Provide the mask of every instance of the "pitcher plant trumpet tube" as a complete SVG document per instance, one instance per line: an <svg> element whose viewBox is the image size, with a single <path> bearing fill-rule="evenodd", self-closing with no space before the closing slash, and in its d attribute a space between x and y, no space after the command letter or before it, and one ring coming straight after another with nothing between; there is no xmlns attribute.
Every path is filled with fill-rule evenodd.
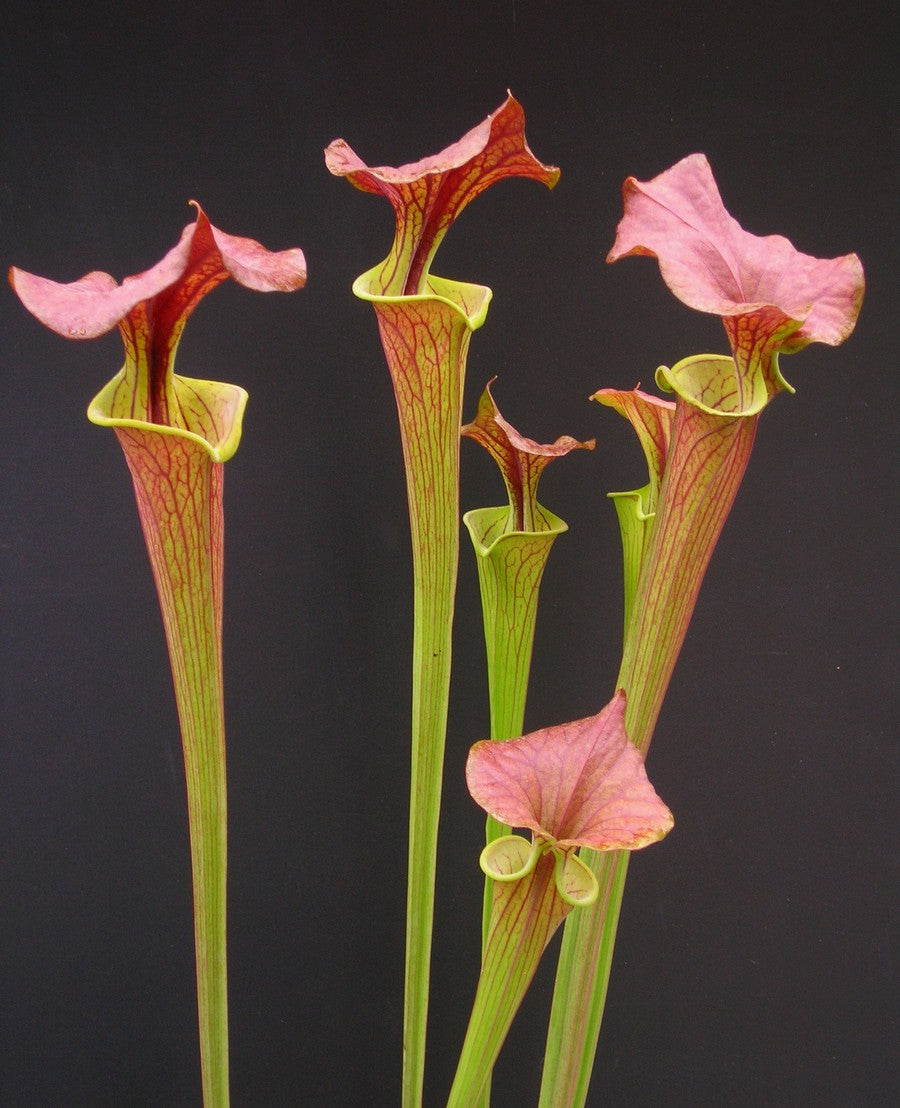
<svg viewBox="0 0 900 1108"><path fill-rule="evenodd" d="M394 209L396 225L393 246L385 260L355 280L353 292L373 304L395 392L406 473L413 556L414 612L411 775L403 1052L403 1104L408 1108L421 1102L423 1076L438 823L450 672L451 636L459 546L459 440L466 359L471 333L483 324L492 292L486 287L441 279L429 273L434 254L454 219L472 199L501 178L524 175L554 186L559 170L539 163L526 144L523 110L511 95L494 113L441 153L401 167L370 167L340 138L326 148L326 164L333 174L346 177L356 188L386 196Z"/></svg>
<svg viewBox="0 0 900 1108"><path fill-rule="evenodd" d="M9 280L27 309L49 328L67 338L94 338L118 327L125 346L125 365L91 402L87 417L96 424L113 428L125 454L160 603L171 665L182 738L189 814L201 1068L204 1104L209 1108L223 1108L229 1101L226 917L227 816L222 651L223 581L223 464L238 448L247 393L237 386L175 375L173 362L184 325L200 299L228 277L255 291L292 291L306 283L305 260L299 248L272 253L253 240L228 235L214 228L198 204L196 222L185 228L178 244L154 267L119 284L107 273L93 272L72 283L63 285L13 268Z"/></svg>
<svg viewBox="0 0 900 1108"><path fill-rule="evenodd" d="M462 428L462 435L480 443L496 461L505 482L509 506L471 510L463 516L476 553L485 630L491 712L491 738L503 740L521 735L540 583L553 540L567 529L567 524L537 501L538 480L550 461L578 449L594 450L595 440L582 442L565 435L550 444L540 444L522 435L503 418L490 392L494 379L489 382L479 402L476 419Z"/></svg>
<svg viewBox="0 0 900 1108"><path fill-rule="evenodd" d="M495 378L489 381L479 401L475 419L462 428L462 434L483 446L497 463L507 489L509 505L472 510L462 516L475 550L479 581L487 661L491 740L505 740L522 735L527 690L541 581L554 540L567 529L567 524L537 501L539 477L552 460L578 449L594 450L595 440L581 442L570 436L561 436L552 444L540 444L520 434L499 412L490 390ZM486 821L486 843L510 832L509 828L489 814ZM492 901L490 878L486 878L483 934L486 941Z"/></svg>
<svg viewBox="0 0 900 1108"><path fill-rule="evenodd" d="M637 541L633 519L623 526L627 617L618 687L627 693L626 731L645 756L710 558L744 475L762 410L779 391L794 391L781 374L778 357L816 341L836 346L851 334L861 305L864 286L862 267L856 255L821 260L800 253L782 236L757 237L743 230L724 208L706 157L695 153L648 183L629 178L623 188L624 212L608 262L630 255L656 256L666 285L689 307L721 315L732 355L700 355L657 370L657 384L675 396L674 408L637 391L601 390L595 398L620 410L634 424L644 447L650 471L649 485L626 496L642 518ZM559 964L540 1103L584 1105L597 1043L628 856L584 853L607 895L566 924Z"/></svg>

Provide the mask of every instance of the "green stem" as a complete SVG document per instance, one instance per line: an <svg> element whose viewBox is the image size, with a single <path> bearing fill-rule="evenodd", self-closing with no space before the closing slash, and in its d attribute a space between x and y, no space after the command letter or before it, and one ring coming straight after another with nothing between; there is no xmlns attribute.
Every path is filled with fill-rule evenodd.
<svg viewBox="0 0 900 1108"><path fill-rule="evenodd" d="M411 770L409 826L404 1013L404 1061L402 1103L410 1108L421 1104L424 1070L437 846L451 661L451 640L458 548L456 522L459 516L454 512L452 533L439 523L449 523L450 513L443 513L432 536L438 549L434 560L419 548L413 558L414 606Z"/></svg>
<svg viewBox="0 0 900 1108"><path fill-rule="evenodd" d="M563 980L568 986L564 995L569 1008L563 1010L555 995L548 1031L540 1100L540 1108L554 1108L558 1105L581 1105L585 1103L593 1067L612 963L615 940L630 852L626 851L600 852L582 849L579 856L597 876L600 894L595 905L574 913L566 922L557 970L557 990ZM572 1038L582 1051L579 1065L571 1065Z"/></svg>

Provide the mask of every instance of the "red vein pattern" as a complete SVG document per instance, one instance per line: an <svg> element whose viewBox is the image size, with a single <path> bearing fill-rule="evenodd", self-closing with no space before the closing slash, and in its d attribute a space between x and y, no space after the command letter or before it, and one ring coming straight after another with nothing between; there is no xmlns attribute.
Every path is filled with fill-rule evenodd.
<svg viewBox="0 0 900 1108"><path fill-rule="evenodd" d="M619 848L638 849L658 840L672 825L671 815L648 782L641 755L629 741L625 729L625 694L620 690L606 707L592 717L549 727L503 743L483 741L471 748L466 769L467 786L475 801L497 819L514 827L523 827L565 850L588 845L600 851Z"/></svg>
<svg viewBox="0 0 900 1108"><path fill-rule="evenodd" d="M197 957L206 963L204 972L198 972L198 1004L221 1028L228 1029L225 927L227 861L225 747L222 662L223 464L213 461L209 447L187 436L125 426L115 429L132 475L138 509L159 598L171 664L182 737L189 812ZM215 1081L216 1095L228 1097L228 1057L202 1057L205 1082ZM227 1039L214 1034L212 1052Z"/></svg>
<svg viewBox="0 0 900 1108"><path fill-rule="evenodd" d="M440 282L440 291L453 294L453 301L443 296L373 299L381 339L394 387L405 466L413 557L414 603L412 739L407 932L407 984L405 992L406 1064L404 1071L404 1104L419 1103L422 1086L438 823L450 677L452 626L459 548L459 433L466 358L472 330L482 322L490 296L489 290ZM467 312L466 305L477 307L474 315Z"/></svg>
<svg viewBox="0 0 900 1108"><path fill-rule="evenodd" d="M432 277L428 269L443 235L466 204L496 181L508 176L533 177L552 187L559 171L536 161L524 138L524 112L511 95L497 111L442 153L399 168L366 166L341 138L324 151L327 168L362 190L386 196L395 211L395 237L388 258L355 281L354 293L373 303L394 386L405 463L413 553L414 607L412 749L402 1103L409 1108L420 1104L422 1092L438 822L449 690L451 637L458 557L459 442L465 363L471 331L484 322L491 290Z"/></svg>
<svg viewBox="0 0 900 1108"><path fill-rule="evenodd" d="M398 168L367 166L342 138L332 142L325 151L326 165L333 174L346 177L358 189L386 196L395 211L396 227L393 249L379 269L379 288L384 295L414 295L423 292L431 259L453 221L470 201L497 181L509 176L530 177L553 187L560 176L558 168L541 164L531 152L524 137L525 114L516 100L509 94L504 104L464 136L438 154Z"/></svg>
<svg viewBox="0 0 900 1108"><path fill-rule="evenodd" d="M732 506L748 462L756 431L757 415L737 420L710 415L684 402L677 404L667 467L651 537L632 610L618 685L630 693L625 729L645 756L654 726L714 548Z"/></svg>
<svg viewBox="0 0 900 1108"><path fill-rule="evenodd" d="M476 1104L549 939L572 908L573 874L563 867L581 868L573 856L576 848L589 842L600 850L637 849L661 838L672 826L671 814L649 784L640 754L629 741L624 728L625 695L620 691L602 711L593 717L545 729L504 743L484 741L471 748L466 769L467 786L477 802L497 819L533 830L536 843L545 838L547 847L532 870L519 879L494 880L489 928L477 993L449 1105ZM492 872L519 873L521 869L504 866Z"/></svg>
<svg viewBox="0 0 900 1108"><path fill-rule="evenodd" d="M552 544L567 528L565 522L541 508L540 515L544 530L527 532L504 530L510 513L507 507L480 509L466 513L464 519L475 548L483 615L491 712L491 739L504 740L521 735L540 584Z"/></svg>
<svg viewBox="0 0 900 1108"><path fill-rule="evenodd" d="M540 529L540 507L537 502L537 488L542 473L553 458L563 456L576 449L594 450L597 441L581 442L570 436L561 436L551 444L540 444L520 434L501 414L492 396L491 386L496 378L492 378L487 384L479 401L475 419L461 428L461 434L478 442L494 458L506 485L512 511L508 530L533 532Z"/></svg>
<svg viewBox="0 0 900 1108"><path fill-rule="evenodd" d="M656 512L646 537L636 592L631 601L618 684L629 693L626 727L633 742L646 754L665 692L676 662L714 546L729 513L748 462L760 412L777 391L792 389L779 371L778 353L794 352L813 340L836 346L852 332L863 299L864 277L857 255L822 260L800 253L782 236L757 237L743 230L725 209L705 155L695 153L647 183L628 178L623 187L624 212L608 262L630 255L655 256L668 288L688 306L722 316L734 357L702 356L657 373L661 383L677 392L676 410ZM592 909L569 920L563 939L548 1041L551 1045L543 1077L540 1107L584 1104L598 1036L629 855L586 855L605 892Z"/></svg>
<svg viewBox="0 0 900 1108"><path fill-rule="evenodd" d="M518 881L508 882L495 881L490 926L470 1023L459 1059L456 1078L446 1108L463 1108L476 1103L489 1078L515 1015L530 985L547 944L572 907L558 893L554 875L555 859L551 852L540 857L533 871Z"/></svg>
<svg viewBox="0 0 900 1108"><path fill-rule="evenodd" d="M181 726L189 811L201 1062L204 1104L225 1108L229 1100L225 923L226 837L225 750L222 683L222 464L238 448L246 392L234 386L179 377L174 374L174 359L185 322L201 298L229 276L256 291L292 291L306 283L305 259L298 248L273 253L254 240L229 235L213 227L198 204L196 222L184 229L178 243L155 266L118 284L109 274L93 272L72 283L62 284L12 268L8 279L26 307L48 327L67 338L98 337L118 325L125 348L125 365L89 405L89 420L116 430L132 475L137 504L162 611Z"/></svg>

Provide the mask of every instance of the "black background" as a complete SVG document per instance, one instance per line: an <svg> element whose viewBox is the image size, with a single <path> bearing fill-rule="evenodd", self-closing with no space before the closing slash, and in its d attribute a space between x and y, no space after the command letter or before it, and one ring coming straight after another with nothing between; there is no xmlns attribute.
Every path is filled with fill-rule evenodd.
<svg viewBox="0 0 900 1108"><path fill-rule="evenodd" d="M509 86L525 107L532 150L563 170L554 193L530 181L505 181L469 207L440 250L434 272L494 288L488 321L471 342L466 412L491 374L501 411L530 437L598 436L598 451L557 462L544 479L541 500L570 523L545 576L526 726L535 728L595 712L611 694L620 643L620 565L616 522L604 493L643 482L643 460L625 422L584 399L600 386L650 385L657 364L726 346L719 322L680 306L646 259L605 266L628 173L647 179L695 149L707 152L727 206L749 231L782 234L815 256L860 252L869 288L856 334L841 348L811 347L782 364L798 391L765 411L746 482L713 560L649 759L651 779L677 816L674 833L632 863L590 1104L895 1104L896 744L890 728L895 657L893 612L895 140L891 28L862 4L636 3L291 4L260 0L250 5L6 4L0 17L0 260L64 281L99 267L119 277L145 269L174 244L196 197L221 229L307 252L309 287L291 296L261 296L227 283L196 311L178 354L181 373L239 382L251 392L242 447L227 469L226 682L230 804L230 970L233 1101L236 1105L395 1104L399 1082L411 598L403 477L393 401L370 307L350 295L351 280L386 254L393 229L389 205L326 173L321 148L341 135L371 164L399 164L441 150L500 104ZM86 423L85 405L122 363L118 335L79 345L50 334L0 290L0 1102L4 1105L190 1105L199 1102L188 848L179 737L158 610L123 459L113 435ZM477 974L482 819L462 784L465 750L486 732L486 696L474 560L463 545L438 891L427 1103L441 1104L453 1073ZM501 1058L494 1102L504 1108L535 1102L551 976L540 975ZM503 502L501 483L486 456L463 444L463 508Z"/></svg>

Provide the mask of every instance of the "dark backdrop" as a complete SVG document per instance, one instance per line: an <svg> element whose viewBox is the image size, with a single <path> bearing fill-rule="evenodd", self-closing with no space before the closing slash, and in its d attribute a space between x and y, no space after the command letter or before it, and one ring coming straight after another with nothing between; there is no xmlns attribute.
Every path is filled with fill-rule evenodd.
<svg viewBox="0 0 900 1108"><path fill-rule="evenodd" d="M718 320L692 313L669 296L651 260L605 267L626 174L646 179L695 149L708 153L728 208L754 233L782 232L812 255L861 254L870 286L856 335L842 348L811 347L783 365L798 390L766 410L744 488L716 552L656 735L649 772L676 815L676 831L632 864L591 1104L894 1104L896 1005L891 957L895 901L896 744L891 729L895 351L891 305L896 177L890 28L862 4L632 3L292 4L258 0L251 5L5 4L1 17L0 261L66 281L98 267L121 277L148 267L174 244L196 197L221 229L307 252L309 287L287 298L223 286L194 315L178 358L182 373L238 381L251 392L243 444L227 468L226 665L230 802L230 956L233 1096L236 1105L395 1104L399 1080L411 597L402 471L393 401L370 307L350 295L352 279L387 253L393 223L388 205L327 174L321 148L342 135L371 163L398 164L439 150L496 108L509 86L525 106L532 149L564 172L554 194L529 181L505 181L468 208L439 253L436 273L492 285L495 301L471 348L466 411L493 373L501 410L531 437L598 436L598 449L550 469L541 499L572 525L554 551L544 586L526 725L537 727L595 712L611 694L620 641L620 567L616 521L604 493L643 481L643 460L624 421L584 399L599 386L649 384L657 364L726 345ZM71 344L44 330L7 291L0 295L0 1093L2 1105L194 1105L199 1097L186 814L179 741L161 625L123 459L113 436L86 423L85 404L122 363L118 336ZM463 546L442 835L427 1103L440 1104L450 1082L477 975L481 816L463 789L465 750L486 731L486 698L474 564ZM551 976L542 973L506 1047L496 1083L498 1108L535 1102ZM475 446L464 443L463 507L503 502L499 478Z"/></svg>

